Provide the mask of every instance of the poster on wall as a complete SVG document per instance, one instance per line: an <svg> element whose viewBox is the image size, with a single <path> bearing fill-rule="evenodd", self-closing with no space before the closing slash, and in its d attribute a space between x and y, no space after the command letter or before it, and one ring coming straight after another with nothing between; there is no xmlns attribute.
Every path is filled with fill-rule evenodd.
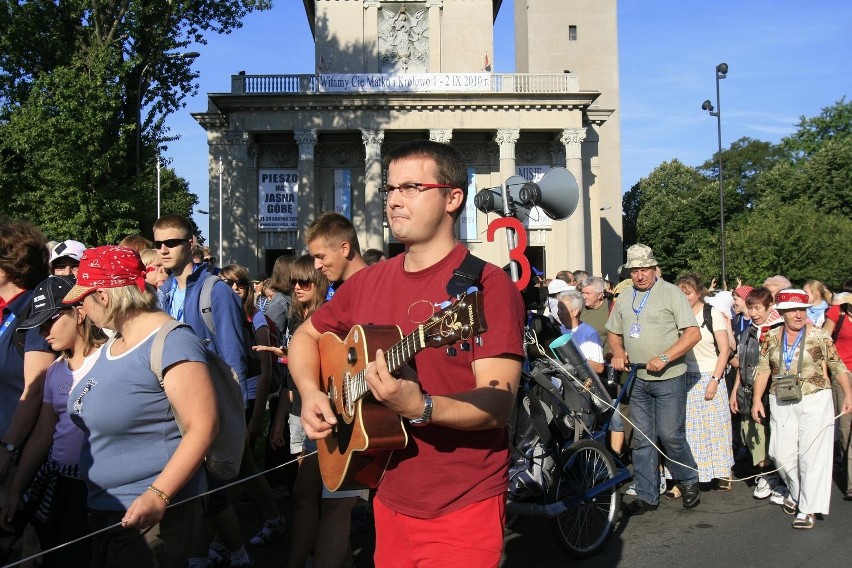
<svg viewBox="0 0 852 568"><path fill-rule="evenodd" d="M547 229L552 228L552 220L538 207L534 207L530 212L528 219L522 219L524 226L530 229ZM551 169L551 165L525 165L523 166L516 166L516 174L528 181L537 182Z"/></svg>
<svg viewBox="0 0 852 568"><path fill-rule="evenodd" d="M467 241L477 240L477 210L474 204L474 200L477 189L475 179L475 168L471 167L467 169L468 179L467 197L464 209L461 214L459 219L460 227L460 239Z"/></svg>
<svg viewBox="0 0 852 568"><path fill-rule="evenodd" d="M294 169L259 169L258 228L267 230L278 229L296 229L298 225L298 171Z"/></svg>
<svg viewBox="0 0 852 568"><path fill-rule="evenodd" d="M334 172L334 210L347 218L351 220L352 216L351 207L351 169L336 169Z"/></svg>

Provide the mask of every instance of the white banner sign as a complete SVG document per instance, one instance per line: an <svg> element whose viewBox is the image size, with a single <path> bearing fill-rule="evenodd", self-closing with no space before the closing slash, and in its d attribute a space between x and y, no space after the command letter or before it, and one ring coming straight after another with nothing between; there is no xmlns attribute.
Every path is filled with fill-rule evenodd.
<svg viewBox="0 0 852 568"><path fill-rule="evenodd" d="M477 210L474 204L474 200L477 190L475 180L475 168L468 167L468 181L467 198L465 203L465 207L459 218L460 224L460 239L469 241L478 239L477 230Z"/></svg>
<svg viewBox="0 0 852 568"><path fill-rule="evenodd" d="M351 170L347 169L336 169L334 172L334 203L335 211L341 214L351 220L352 216L351 211Z"/></svg>
<svg viewBox="0 0 852 568"><path fill-rule="evenodd" d="M516 173L527 181L538 182L552 167L548 165L528 165L526 166L516 166ZM540 229L552 227L552 219L546 215L540 208L534 207L530 212L528 220L522 220L524 225L529 229Z"/></svg>
<svg viewBox="0 0 852 568"><path fill-rule="evenodd" d="M411 74L322 74L318 76L319 92L338 93L363 92L490 92L492 88L491 73L413 73Z"/></svg>
<svg viewBox="0 0 852 568"><path fill-rule="evenodd" d="M259 169L259 200L258 223L259 229L296 229L298 225L298 171L294 169Z"/></svg>

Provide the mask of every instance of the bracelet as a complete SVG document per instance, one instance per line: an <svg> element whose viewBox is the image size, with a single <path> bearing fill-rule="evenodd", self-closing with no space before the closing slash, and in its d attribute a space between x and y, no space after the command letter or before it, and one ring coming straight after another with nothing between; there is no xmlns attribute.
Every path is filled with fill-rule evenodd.
<svg viewBox="0 0 852 568"><path fill-rule="evenodd" d="M152 485L148 486L148 490L152 492L156 495L166 503L166 505L170 505L171 497L164 492Z"/></svg>

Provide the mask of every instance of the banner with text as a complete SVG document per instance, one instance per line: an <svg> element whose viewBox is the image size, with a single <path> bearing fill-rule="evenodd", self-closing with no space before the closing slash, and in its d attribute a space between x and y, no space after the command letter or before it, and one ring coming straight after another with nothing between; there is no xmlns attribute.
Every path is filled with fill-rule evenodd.
<svg viewBox="0 0 852 568"><path fill-rule="evenodd" d="M460 229L460 239L467 241L477 240L477 210L474 204L474 200L477 189L475 179L475 168L469 167L467 171L468 175L468 180L467 197L464 209L459 217Z"/></svg>
<svg viewBox="0 0 852 568"><path fill-rule="evenodd" d="M299 177L297 169L259 169L259 194L258 229L298 229L298 183Z"/></svg>
<svg viewBox="0 0 852 568"><path fill-rule="evenodd" d="M490 92L492 88L491 73L413 73L411 74L323 74L318 76L319 92L336 93L367 92Z"/></svg>
<svg viewBox="0 0 852 568"><path fill-rule="evenodd" d="M552 228L552 219L546 215L539 207L534 207L530 212L528 219L522 220L525 226L529 229L545 229ZM537 182L551 169L551 165L526 165L524 166L516 166L516 174L528 181ZM517 199L517 193L513 196Z"/></svg>
<svg viewBox="0 0 852 568"><path fill-rule="evenodd" d="M351 170L347 169L336 169L334 172L334 203L335 211L340 214L351 220L352 216L351 207Z"/></svg>

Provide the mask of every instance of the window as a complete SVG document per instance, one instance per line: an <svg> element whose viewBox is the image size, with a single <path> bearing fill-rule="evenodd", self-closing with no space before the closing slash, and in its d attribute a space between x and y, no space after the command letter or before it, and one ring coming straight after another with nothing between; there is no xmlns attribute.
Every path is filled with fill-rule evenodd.
<svg viewBox="0 0 852 568"><path fill-rule="evenodd" d="M577 39L577 26L575 25L569 25L569 40L572 41L576 41Z"/></svg>

